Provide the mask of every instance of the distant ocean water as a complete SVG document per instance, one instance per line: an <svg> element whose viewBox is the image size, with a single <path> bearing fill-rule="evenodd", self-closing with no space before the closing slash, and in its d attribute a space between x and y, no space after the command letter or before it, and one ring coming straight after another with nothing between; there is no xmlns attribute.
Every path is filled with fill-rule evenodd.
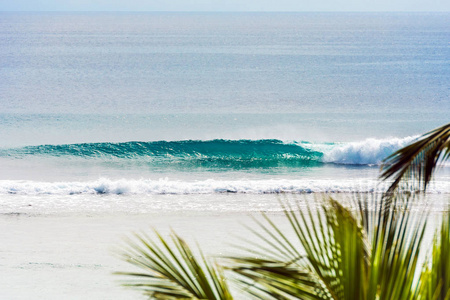
<svg viewBox="0 0 450 300"><path fill-rule="evenodd" d="M184 195L247 194L336 192L375 192L384 189L377 179L381 160L428 130L450 121L450 29L448 13L47 13L0 13L0 212L19 212L27 202L39 203L39 213L45 213L45 201L69 203L81 195L101 197L94 202L105 201L124 201L160 195L178 195L173 205L185 202ZM450 193L449 170L445 167L430 190L431 194Z"/></svg>

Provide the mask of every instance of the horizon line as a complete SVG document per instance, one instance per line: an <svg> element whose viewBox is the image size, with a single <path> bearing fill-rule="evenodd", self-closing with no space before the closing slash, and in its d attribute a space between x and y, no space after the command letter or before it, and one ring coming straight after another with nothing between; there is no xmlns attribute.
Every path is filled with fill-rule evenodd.
<svg viewBox="0 0 450 300"><path fill-rule="evenodd" d="M227 11L215 10L145 10L0 10L0 13L65 13L69 12L76 13L142 13L450 13L450 10L446 11L438 10L367 10L369 11L361 10L318 10L302 11L280 10L264 11L266 10L231 10Z"/></svg>

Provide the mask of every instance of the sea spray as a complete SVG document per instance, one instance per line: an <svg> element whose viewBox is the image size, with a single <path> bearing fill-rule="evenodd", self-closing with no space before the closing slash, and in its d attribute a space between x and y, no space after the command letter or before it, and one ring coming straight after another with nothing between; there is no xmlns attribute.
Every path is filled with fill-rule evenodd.
<svg viewBox="0 0 450 300"><path fill-rule="evenodd" d="M412 142L417 136L412 137L383 139L376 139L370 138L363 141L347 143L336 144L324 152L323 161L331 163L340 164L367 165L379 165L384 159L397 150Z"/></svg>

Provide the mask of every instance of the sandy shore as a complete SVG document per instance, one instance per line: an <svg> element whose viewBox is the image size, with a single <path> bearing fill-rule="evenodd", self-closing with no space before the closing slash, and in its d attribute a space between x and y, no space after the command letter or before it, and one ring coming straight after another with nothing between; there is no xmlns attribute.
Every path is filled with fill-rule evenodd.
<svg viewBox="0 0 450 300"><path fill-rule="evenodd" d="M116 254L125 237L136 231L147 230L154 227L167 234L171 228L191 243L195 240L201 241L202 251L219 255L233 253L233 247L227 243L232 235L245 232L240 223L251 220L247 214L235 214L194 213L180 214L150 214L103 216L48 216L42 217L11 214L0 216L1 239L0 252L0 268L3 274L0 279L0 299L131 299L141 299L140 295L133 291L120 287L118 283L119 277L111 274L115 271L133 270L128 265L117 258Z"/></svg>
<svg viewBox="0 0 450 300"><path fill-rule="evenodd" d="M260 215L256 212L181 210L174 211L160 210L152 213L150 207L146 212L128 213L118 210L109 213L105 211L95 214L78 211L66 213L38 214L25 213L27 206L20 210L18 206L0 214L0 268L2 275L0 279L0 299L142 299L141 295L132 290L122 288L118 282L120 278L111 274L116 271L130 271L135 269L117 258L116 254L125 237L134 232L147 231L153 227L167 234L171 228L193 245L195 240L201 244L202 250L208 254L219 255L232 254L237 252L231 243L243 243L237 236L244 236L247 241L252 238L242 224L253 224L249 214ZM271 216L280 222L281 226L287 226L279 210L270 212ZM436 222L442 210L438 207L430 215L430 223ZM242 201L245 197L236 196L231 203ZM276 197L271 196L272 206L277 205ZM426 246L433 233L428 233Z"/></svg>

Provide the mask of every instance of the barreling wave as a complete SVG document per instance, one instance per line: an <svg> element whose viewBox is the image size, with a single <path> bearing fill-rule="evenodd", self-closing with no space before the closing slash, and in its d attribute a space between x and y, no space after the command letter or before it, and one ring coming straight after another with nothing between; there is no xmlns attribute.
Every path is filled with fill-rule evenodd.
<svg viewBox="0 0 450 300"><path fill-rule="evenodd" d="M217 180L211 179L199 181L182 181L165 179L153 180L146 179L134 180L129 179L113 180L104 178L98 180L83 182L49 182L4 180L0 181L0 194L35 195L67 195L90 194L123 195L156 195L173 194L177 195L196 194L236 193L245 194L268 194L289 193L293 194L310 193L376 193L386 191L386 183L381 183L374 179L305 179L301 180L281 179L259 180ZM426 192L431 193L450 193L450 183L446 181L438 181Z"/></svg>
<svg viewBox="0 0 450 300"><path fill-rule="evenodd" d="M196 140L174 141L136 142L110 143L88 143L57 145L42 145L0 150L0 157L16 159L36 156L93 159L132 159L155 164L179 164L184 166L193 167L258 168L281 166L292 167L319 165L325 163L363 165L379 165L383 158L412 141L414 136L401 139L388 139L384 140L368 139L364 141L352 143L311 143L302 141L298 142L284 142L280 140L214 140L202 141Z"/></svg>

